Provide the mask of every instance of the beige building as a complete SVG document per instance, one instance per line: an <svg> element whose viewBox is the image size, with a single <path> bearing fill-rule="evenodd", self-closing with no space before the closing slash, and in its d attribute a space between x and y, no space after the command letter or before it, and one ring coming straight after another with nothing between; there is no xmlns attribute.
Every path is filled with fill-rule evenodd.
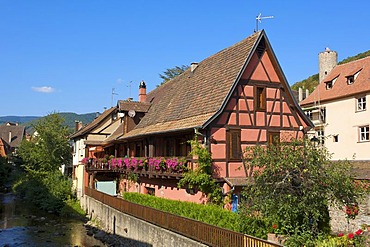
<svg viewBox="0 0 370 247"><path fill-rule="evenodd" d="M325 145L332 155L332 160L353 160L357 163L370 164L370 138L369 134L370 116L369 101L370 103L370 57L364 58L344 64L336 65L337 53L327 49L319 54L320 72L320 82L315 91L300 103L303 109L315 125L315 129L311 133L318 139L321 145Z"/></svg>

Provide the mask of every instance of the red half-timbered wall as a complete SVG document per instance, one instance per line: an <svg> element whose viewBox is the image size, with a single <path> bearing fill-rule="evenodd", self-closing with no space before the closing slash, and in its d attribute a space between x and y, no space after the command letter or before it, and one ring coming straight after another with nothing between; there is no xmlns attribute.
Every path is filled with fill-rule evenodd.
<svg viewBox="0 0 370 247"><path fill-rule="evenodd" d="M273 54L266 48L264 40L261 41L246 67L222 114L211 124L210 135L211 133L210 149L213 156L215 169L215 176L220 178L227 177L237 178L240 177L246 177L250 175L244 168L242 160L242 154L247 146L256 145L264 145L277 141L285 141L291 138L299 138L303 136L302 128L307 126L298 113L292 97L276 62L273 58Z"/></svg>

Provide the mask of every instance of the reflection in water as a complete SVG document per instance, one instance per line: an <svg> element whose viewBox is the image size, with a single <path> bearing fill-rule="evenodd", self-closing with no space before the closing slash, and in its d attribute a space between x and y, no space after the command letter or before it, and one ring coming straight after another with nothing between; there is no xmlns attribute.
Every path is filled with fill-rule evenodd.
<svg viewBox="0 0 370 247"><path fill-rule="evenodd" d="M90 236L86 235L86 231L82 222L75 219L64 219L51 214L46 213L30 206L16 199L14 195L9 193L7 194L0 194L0 243L4 246L104 246L101 242Z"/></svg>

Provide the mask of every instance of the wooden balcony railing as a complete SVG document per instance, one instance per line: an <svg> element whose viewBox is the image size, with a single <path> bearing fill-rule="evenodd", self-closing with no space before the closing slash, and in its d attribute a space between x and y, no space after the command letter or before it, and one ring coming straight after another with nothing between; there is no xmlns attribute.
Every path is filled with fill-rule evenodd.
<svg viewBox="0 0 370 247"><path fill-rule="evenodd" d="M132 173L137 174L141 176L166 178L179 178L183 177L183 172L193 168L193 164L191 159L184 157L151 157L147 158L137 157L132 158L113 158L108 160L106 159L90 159L86 162L85 167L87 172L116 172L124 174Z"/></svg>

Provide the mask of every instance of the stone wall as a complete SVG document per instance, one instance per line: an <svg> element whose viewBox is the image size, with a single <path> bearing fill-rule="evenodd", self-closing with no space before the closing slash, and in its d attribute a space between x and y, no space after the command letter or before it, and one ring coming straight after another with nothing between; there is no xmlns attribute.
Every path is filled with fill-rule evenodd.
<svg viewBox="0 0 370 247"><path fill-rule="evenodd" d="M359 207L359 213L355 219L354 220L350 219L349 222L346 217L345 211L334 208L330 208L331 226L332 231L336 233L343 232L352 232L356 231L361 228L365 225L370 225L370 195L366 196L364 200L360 202Z"/></svg>
<svg viewBox="0 0 370 247"><path fill-rule="evenodd" d="M82 207L92 219L97 218L103 229L107 232L118 235L125 238L136 240L137 242L142 244L137 246L170 247L187 247L191 246L198 247L205 247L206 245L202 244L178 234L159 227L144 221L118 211L86 195L80 200Z"/></svg>

